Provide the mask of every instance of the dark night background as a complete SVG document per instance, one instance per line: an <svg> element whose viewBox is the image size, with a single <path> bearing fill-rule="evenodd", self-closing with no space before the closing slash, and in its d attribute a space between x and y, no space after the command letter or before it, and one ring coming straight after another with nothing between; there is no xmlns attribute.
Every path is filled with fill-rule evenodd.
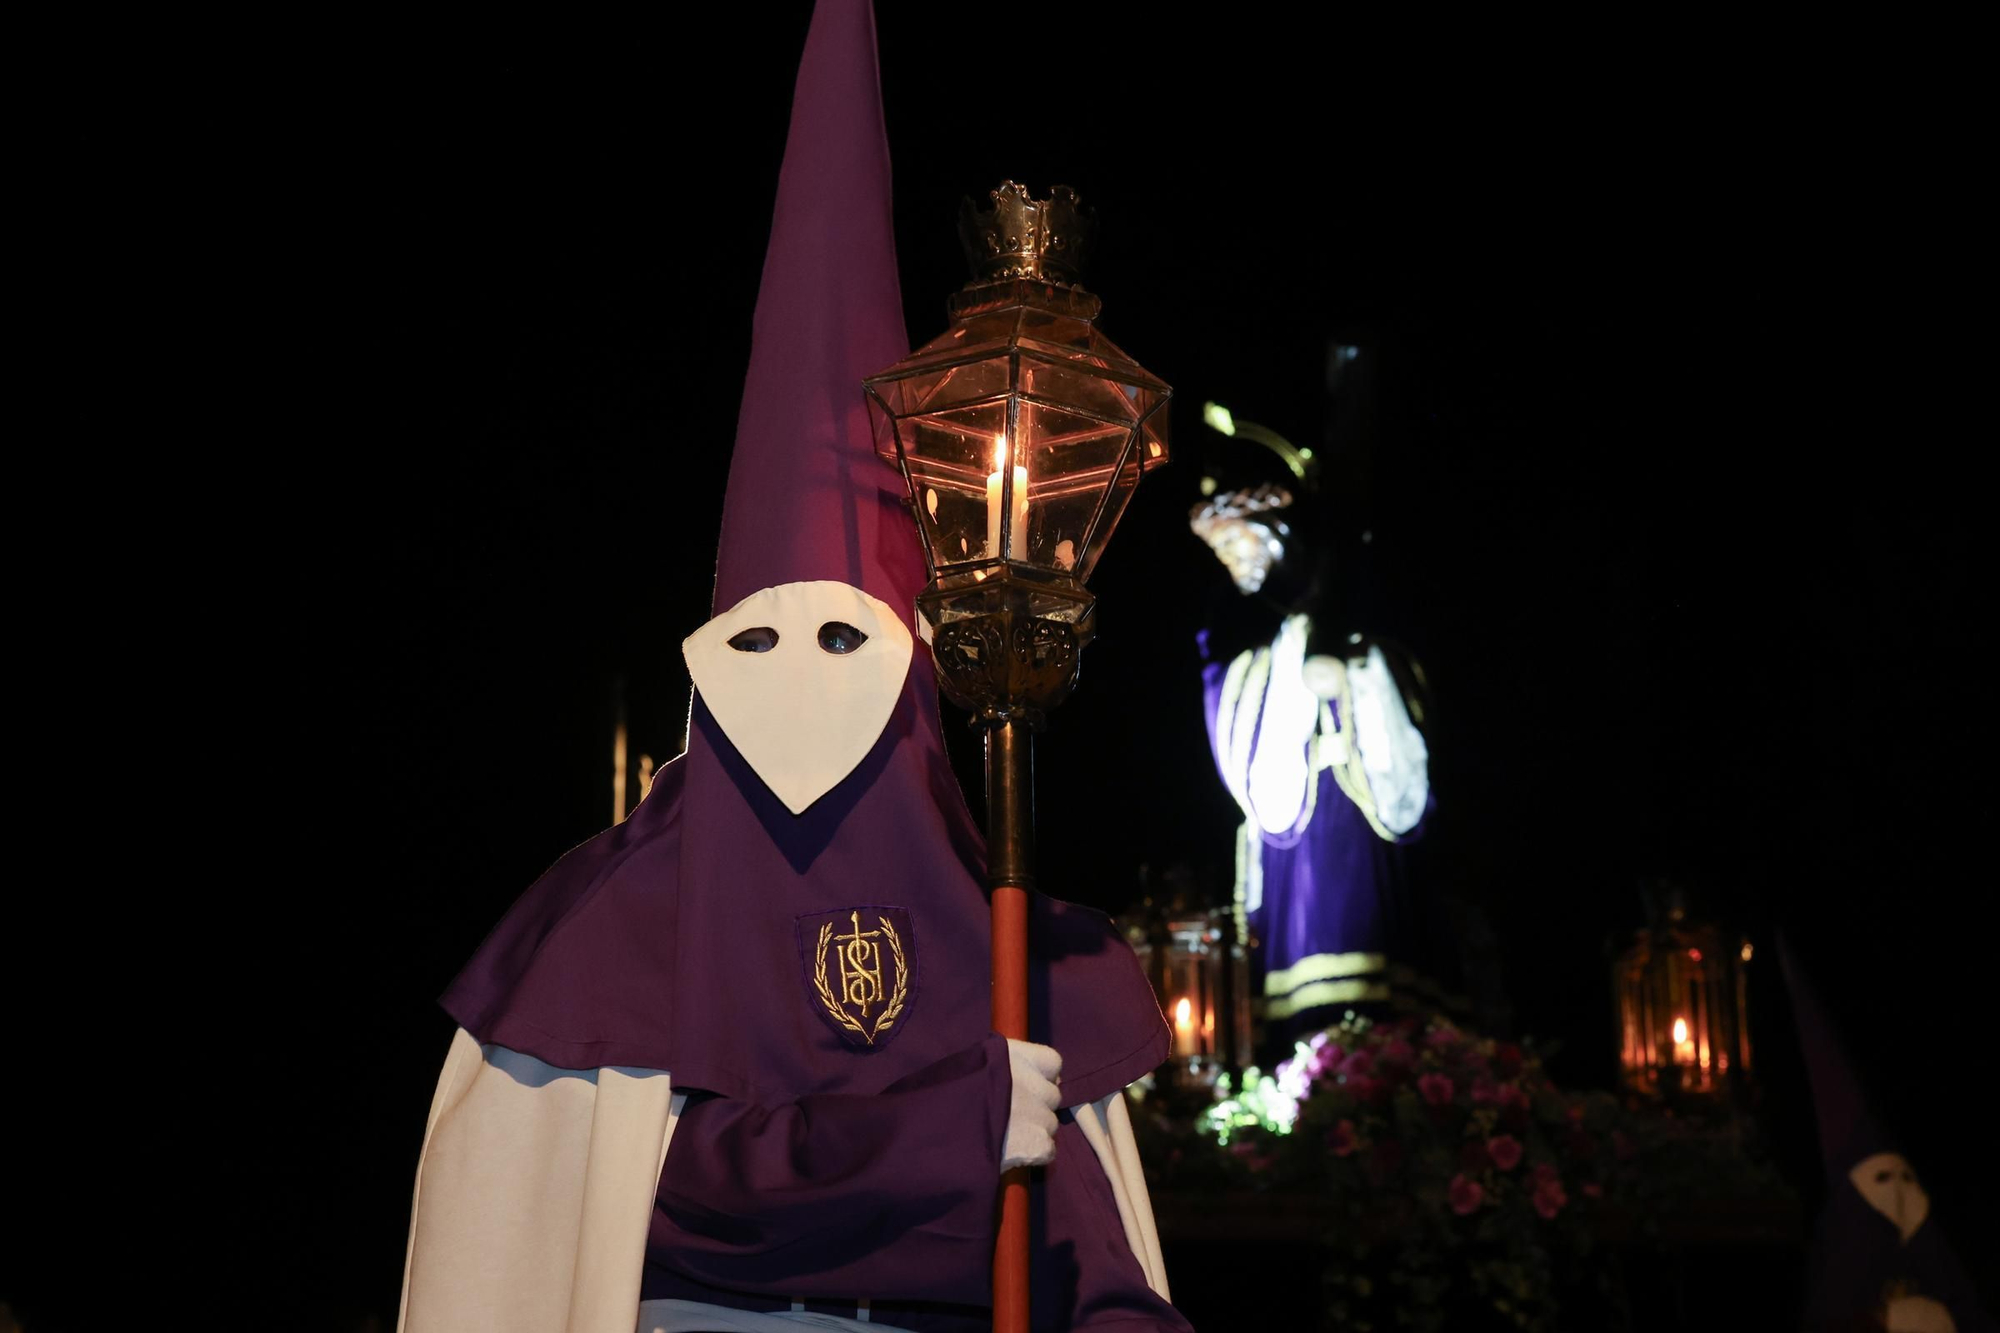
<svg viewBox="0 0 2000 1333"><path fill-rule="evenodd" d="M1782 922L1813 970L1967 1260L1992 1251L1988 1033L1984 765L1984 581L1974 570L1979 494L1948 458L1931 385L1966 357L1898 302L1932 281L1935 256L1862 220L1868 203L1915 173L1869 127L1872 92L1836 79L1811 87L1750 50L1728 59L1610 33L1589 69L1543 55L1532 33L1461 59L1212 10L1198 28L1157 7L1093 6L1016 45L998 12L943 25L930 7L883 5L879 26L909 334L932 337L963 274L953 223L959 198L1012 178L1077 186L1102 220L1093 273L1107 332L1174 388L1175 464L1143 486L1095 580L1104 632L1037 755L1045 888L1116 911L1137 897L1141 869L1184 863L1225 894L1236 812L1213 775L1202 730L1194 636L1227 580L1184 524L1211 435L1198 411L1211 398L1323 452L1352 536L1341 580L1357 623L1409 644L1431 680L1436 813L1412 872L1481 907L1498 931L1516 1033L1562 1042L1556 1076L1580 1087L1613 1077L1606 943L1641 924L1641 883L1668 874L1763 946ZM689 692L678 643L707 617L717 519L806 6L756 6L584 61L535 56L328 60L219 153L257 222L217 240L273 315L242 332L288 370L231 581L248 759L217 798L288 858L224 890L278 961L278 987L207 974L255 1048L333 1050L275 1118L312 1164L216 1137L263 1272L330 1312L394 1314L412 1170L449 1025L433 1000L512 899L556 856L606 823L613 700L622 677L638 750L676 753ZM60 1328L101 1260L91 1197L49 1201L43 1225L0 1259L0 1297ZM1818 1153L1770 950L1752 1004L1772 1146L1811 1199ZM1366 400L1328 398L1328 346L1362 346ZM193 1267L174 1297L220 1312L230 1302Z"/></svg>

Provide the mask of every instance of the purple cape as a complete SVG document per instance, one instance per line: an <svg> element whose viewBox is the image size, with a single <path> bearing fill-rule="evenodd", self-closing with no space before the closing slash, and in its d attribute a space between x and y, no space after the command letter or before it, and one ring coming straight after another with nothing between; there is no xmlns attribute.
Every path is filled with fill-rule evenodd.
<svg viewBox="0 0 2000 1333"><path fill-rule="evenodd" d="M697 700L689 752L662 770L638 812L564 856L516 903L443 997L444 1008L473 1036L572 1070L615 1065L668 1070L678 1086L766 1101L828 1091L871 1092L976 1043L990 1030L989 923L980 842L941 752L920 754L936 723L917 695L931 691L930 664L918 655L896 714L863 766L802 816L791 816L740 759ZM1093 1101L1143 1076L1167 1058L1169 1031L1136 959L1104 914L1036 895L1031 923L1031 1036L1063 1053L1065 1101ZM799 919L874 907L902 908L911 981L904 1016L876 1045L856 1048L824 1020Z"/></svg>

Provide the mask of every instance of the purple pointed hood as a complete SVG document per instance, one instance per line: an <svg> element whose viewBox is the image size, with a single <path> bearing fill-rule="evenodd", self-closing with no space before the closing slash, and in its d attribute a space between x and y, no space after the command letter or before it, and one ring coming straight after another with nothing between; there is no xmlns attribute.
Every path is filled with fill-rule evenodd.
<svg viewBox="0 0 2000 1333"><path fill-rule="evenodd" d="M473 1035L569 1069L624 1064L670 1070L679 1085L766 1099L830 1090L869 1092L978 1041L990 1030L989 927L982 842L945 758L930 654L918 648L887 726L859 767L798 816L789 812L738 754L696 694L687 753L663 770L635 815L568 854L519 901L444 996L444 1007ZM853 583L910 621L925 569L896 471L874 457L860 379L904 354L872 15L866 0L820 0L801 62L725 507L714 602L718 611L765 587L812 579ZM1080 1103L1124 1086L1165 1059L1169 1033L1135 957L1102 914L1039 898L1031 925L1032 1035L1064 1053L1064 1091ZM836 932L864 936L881 993L860 1037L844 1023Z"/></svg>
<svg viewBox="0 0 2000 1333"><path fill-rule="evenodd" d="M1815 1227L1806 1298L1809 1327L1879 1327L1889 1300L1900 1294L1939 1302L1948 1310L1959 1333L1993 1330L1994 1324L1937 1218L1929 1216L1906 1241L1893 1223L1869 1205L1848 1173L1873 1155L1901 1151L1900 1144L1878 1123L1840 1037L1782 933L1777 946L1813 1095L1827 1179L1827 1198Z"/></svg>
<svg viewBox="0 0 2000 1333"><path fill-rule="evenodd" d="M1830 1179L1844 1187L1846 1173L1858 1161L1876 1152L1896 1151L1898 1145L1879 1127L1833 1024L1795 958L1787 940L1780 936L1778 943L1780 967L1786 981L1802 1055L1807 1068L1825 1168Z"/></svg>

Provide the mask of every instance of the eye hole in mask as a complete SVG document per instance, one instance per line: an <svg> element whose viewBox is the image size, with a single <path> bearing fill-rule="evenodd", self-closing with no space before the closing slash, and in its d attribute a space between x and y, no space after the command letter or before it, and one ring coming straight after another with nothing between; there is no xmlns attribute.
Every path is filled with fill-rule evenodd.
<svg viewBox="0 0 2000 1333"><path fill-rule="evenodd" d="M738 652L757 653L767 652L776 646L779 637L776 631L769 627L755 627L739 632L727 641L730 647Z"/></svg>
<svg viewBox="0 0 2000 1333"><path fill-rule="evenodd" d="M818 641L821 648L830 654L843 655L856 651L869 638L866 634L850 624L837 621L830 621L823 624L818 631Z"/></svg>

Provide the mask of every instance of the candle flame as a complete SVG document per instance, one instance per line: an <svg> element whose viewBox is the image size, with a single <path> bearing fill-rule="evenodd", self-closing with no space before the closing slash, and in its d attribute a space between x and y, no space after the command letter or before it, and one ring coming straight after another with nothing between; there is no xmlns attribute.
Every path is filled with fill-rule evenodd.
<svg viewBox="0 0 2000 1333"><path fill-rule="evenodd" d="M1676 1018L1673 1027L1673 1038L1676 1043L1685 1043L1688 1039L1688 1027L1685 1019Z"/></svg>
<svg viewBox="0 0 2000 1333"><path fill-rule="evenodd" d="M994 436L994 446L993 465L996 472L1002 470L1006 465L1009 451L1006 437L1004 433L999 433Z"/></svg>
<svg viewBox="0 0 2000 1333"><path fill-rule="evenodd" d="M1177 1003L1175 1009L1175 1023L1178 1030L1185 1031L1192 1030L1192 1008L1191 1001L1183 996Z"/></svg>

